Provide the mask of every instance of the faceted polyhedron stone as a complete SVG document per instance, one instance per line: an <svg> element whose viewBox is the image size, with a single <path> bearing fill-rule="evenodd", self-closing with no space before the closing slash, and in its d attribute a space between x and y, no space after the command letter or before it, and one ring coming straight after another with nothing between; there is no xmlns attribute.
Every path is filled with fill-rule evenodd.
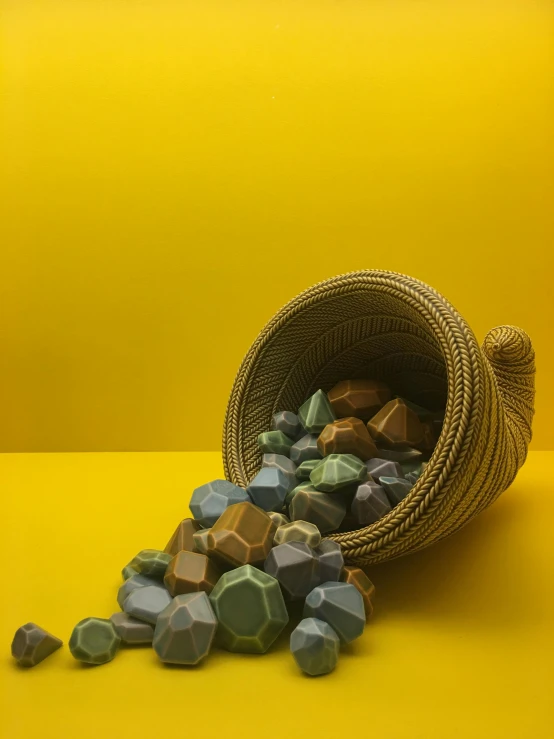
<svg viewBox="0 0 554 739"><path fill-rule="evenodd" d="M371 458L379 456L379 452L364 423L359 419L352 417L340 419L326 426L318 437L318 447L324 457L334 454L351 454L364 461Z"/></svg>
<svg viewBox="0 0 554 739"><path fill-rule="evenodd" d="M294 497L298 491L306 489L308 490L315 491L315 489L309 480L306 482L302 483L296 487L288 493L285 498L285 507L289 513L290 517L290 508L292 501Z"/></svg>
<svg viewBox="0 0 554 739"><path fill-rule="evenodd" d="M379 448L379 458L401 463L412 461L420 461L423 453L418 449L406 446L400 446L394 449Z"/></svg>
<svg viewBox="0 0 554 739"><path fill-rule="evenodd" d="M373 480L369 480L357 487L357 489L352 503L351 510L355 516L358 525L363 526L376 522L391 510L391 506L383 487Z"/></svg>
<svg viewBox="0 0 554 739"><path fill-rule="evenodd" d="M400 398L411 410L415 412L418 417L421 421L425 421L433 419L434 414L433 412L413 402L406 399Z"/></svg>
<svg viewBox="0 0 554 739"><path fill-rule="evenodd" d="M366 467L369 475L375 482L379 483L381 476L392 477L403 477L402 470L398 462L396 462L380 458L377 458L366 461Z"/></svg>
<svg viewBox="0 0 554 739"><path fill-rule="evenodd" d="M395 399L388 402L367 424L368 430L376 443L391 447L402 446L415 446L421 442L424 434L422 425L416 413L412 410L400 399Z"/></svg>
<svg viewBox="0 0 554 739"><path fill-rule="evenodd" d="M383 488L392 507L394 507L403 500L412 488L412 484L407 480L403 478L381 476L380 483Z"/></svg>
<svg viewBox="0 0 554 739"><path fill-rule="evenodd" d="M264 571L276 579L291 600L303 598L312 590L316 583L318 561L313 549L303 542L294 541L279 544L271 550L264 564Z"/></svg>
<svg viewBox="0 0 554 739"><path fill-rule="evenodd" d="M318 390L301 406L298 412L298 417L303 427L311 434L319 434L327 424L334 421L336 417L326 394L322 390Z"/></svg>
<svg viewBox="0 0 554 739"><path fill-rule="evenodd" d="M353 416L366 422L375 415L379 409L387 403L391 397L390 389L383 383L375 380L356 379L338 382L327 395L337 418Z"/></svg>
<svg viewBox="0 0 554 739"><path fill-rule="evenodd" d="M289 512L292 520L302 520L312 522L322 534L334 530L340 526L346 514L346 505L340 496L316 491L309 487L298 489L289 506Z"/></svg>
<svg viewBox="0 0 554 739"><path fill-rule="evenodd" d="M138 588L153 585L159 585L159 582L143 575L139 574L135 570L135 574L124 582L118 589L117 600L118 604L122 610L125 600L132 591Z"/></svg>
<svg viewBox="0 0 554 739"><path fill-rule="evenodd" d="M97 665L107 663L113 659L120 645L121 641L113 623L107 619L89 617L80 621L74 628L69 641L69 648L74 658L82 662Z"/></svg>
<svg viewBox="0 0 554 739"><path fill-rule="evenodd" d="M274 544L277 545L293 541L306 543L309 547L313 548L318 546L321 540L321 535L317 527L313 523L297 520L278 527L274 539Z"/></svg>
<svg viewBox="0 0 554 739"><path fill-rule="evenodd" d="M121 573L124 581L128 580L131 577L137 574L137 570L129 563L122 569L122 573Z"/></svg>
<svg viewBox="0 0 554 739"><path fill-rule="evenodd" d="M418 476L422 474L428 463L416 459L399 463L404 476L409 472L415 472ZM399 476L397 475L389 475L392 476Z"/></svg>
<svg viewBox="0 0 554 739"><path fill-rule="evenodd" d="M330 539L324 539L315 550L318 560L318 584L322 584L326 582L339 582L344 564L344 560L341 548L339 543Z"/></svg>
<svg viewBox="0 0 554 739"><path fill-rule="evenodd" d="M340 645L339 637L329 624L316 618L305 618L298 625L291 634L290 641L291 652L299 668L304 672L313 676L328 674L335 668L338 660Z"/></svg>
<svg viewBox="0 0 554 739"><path fill-rule="evenodd" d="M202 591L210 593L221 575L220 571L214 563L204 554L186 551L179 551L171 561L165 574L164 581L166 587L171 596L186 594Z"/></svg>
<svg viewBox="0 0 554 739"><path fill-rule="evenodd" d="M266 652L288 622L288 614L278 580L248 564L223 574L209 597L219 622L217 638L219 644L230 651L261 653Z"/></svg>
<svg viewBox="0 0 554 739"><path fill-rule="evenodd" d="M418 443L418 448L426 452L433 450L436 444L437 438L435 434L435 430L432 421L422 421L423 433L423 438L419 444Z"/></svg>
<svg viewBox="0 0 554 739"><path fill-rule="evenodd" d="M283 507L286 494L291 490L290 481L284 473L279 469L275 467L263 467L251 481L247 489L248 494L254 504L266 511L281 511Z"/></svg>
<svg viewBox="0 0 554 739"><path fill-rule="evenodd" d="M367 622L373 613L373 600L375 592L375 588L373 584L369 579L363 570L358 567L348 566L343 569L341 577L341 581L354 585L361 595L363 600L366 617Z"/></svg>
<svg viewBox="0 0 554 739"><path fill-rule="evenodd" d="M278 528L286 524L290 523L290 519L282 513L276 512L268 512L268 515Z"/></svg>
<svg viewBox="0 0 554 739"><path fill-rule="evenodd" d="M347 486L356 483L362 482L367 479L368 472L365 464L358 458L351 454L332 454L323 459L321 463L312 472L310 476L311 482L317 490L327 493L334 493Z"/></svg>
<svg viewBox="0 0 554 739"><path fill-rule="evenodd" d="M290 450L293 444L293 440L287 436L281 431L270 431L259 434L257 441L260 449L264 454L276 454L285 456L289 456Z"/></svg>
<svg viewBox="0 0 554 739"><path fill-rule="evenodd" d="M209 527L213 525L227 508L232 505L249 500L249 497L245 490L226 480L219 479L203 485L195 489L190 502L190 509L195 519L204 527Z"/></svg>
<svg viewBox="0 0 554 739"><path fill-rule="evenodd" d="M201 527L200 523L191 518L184 518L177 527L171 538L164 549L165 553L175 556L181 550L194 551L194 543L193 536Z"/></svg>
<svg viewBox="0 0 554 739"><path fill-rule="evenodd" d="M172 599L166 588L160 584L134 589L128 596L124 602L123 609L127 614L148 623L155 624L160 613L171 603Z"/></svg>
<svg viewBox="0 0 554 739"><path fill-rule="evenodd" d="M297 484L296 477L296 465L290 458L283 455L273 454L264 454L262 460L262 467L274 467L281 470L281 471L287 478L289 482L289 489L291 489Z"/></svg>
<svg viewBox="0 0 554 739"><path fill-rule="evenodd" d="M157 621L154 634L153 647L159 658L166 663L186 665L194 665L201 661L209 652L217 629L217 620L208 597L204 591L176 596L171 604L164 609Z"/></svg>
<svg viewBox="0 0 554 739"><path fill-rule="evenodd" d="M110 620L114 626L117 633L120 636L122 645L134 645L151 644L154 633L154 629L152 625L134 618L123 612L113 613Z"/></svg>
<svg viewBox="0 0 554 739"><path fill-rule="evenodd" d="M360 636L363 632L366 619L363 600L361 595L354 585L338 582L327 582L318 586L307 596L304 607L304 618L313 617L325 621L332 627L339 637L342 643L348 643Z"/></svg>
<svg viewBox="0 0 554 739"><path fill-rule="evenodd" d="M229 507L211 529L208 538L208 554L227 565L236 567L247 564L255 565L264 562L272 546L275 533L277 527L265 511L249 502L245 502Z"/></svg>
<svg viewBox="0 0 554 739"><path fill-rule="evenodd" d="M210 528L202 529L194 533L193 538L196 553L207 554L208 548L208 537L211 530Z"/></svg>
<svg viewBox="0 0 554 739"><path fill-rule="evenodd" d="M138 553L133 559L130 564L140 574L146 577L159 580L163 579L167 567L172 557L168 554L159 550L145 549Z"/></svg>
<svg viewBox="0 0 554 739"><path fill-rule="evenodd" d="M300 423L297 415L289 411L281 411L273 415L270 428L275 431L281 431L288 437L291 439L296 439L300 429Z"/></svg>
<svg viewBox="0 0 554 739"><path fill-rule="evenodd" d="M411 472L406 473L405 478L413 485L416 483L420 476L417 472L413 471Z"/></svg>
<svg viewBox="0 0 554 739"><path fill-rule="evenodd" d="M311 460L306 460L299 465L296 470L296 476L297 480L308 481L312 470L323 460L319 459L309 459Z"/></svg>
<svg viewBox="0 0 554 739"><path fill-rule="evenodd" d="M307 434L299 439L290 449L290 458L295 464L299 465L308 460L315 459L320 460L322 459L322 455L317 445L318 437L314 434Z"/></svg>
<svg viewBox="0 0 554 739"><path fill-rule="evenodd" d="M34 667L45 659L62 646L63 642L60 639L33 623L29 622L20 627L15 633L11 646L11 653L21 667Z"/></svg>

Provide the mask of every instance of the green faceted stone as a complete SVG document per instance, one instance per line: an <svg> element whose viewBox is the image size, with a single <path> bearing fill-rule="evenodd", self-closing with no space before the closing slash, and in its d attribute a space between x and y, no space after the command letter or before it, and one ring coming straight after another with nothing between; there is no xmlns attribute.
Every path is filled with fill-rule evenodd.
<svg viewBox="0 0 554 739"><path fill-rule="evenodd" d="M132 577L138 573L138 570L129 563L129 564L124 567L122 571L122 576L125 581Z"/></svg>
<svg viewBox="0 0 554 739"><path fill-rule="evenodd" d="M400 462L400 466L402 471L405 475L412 472L416 473L418 477L421 475L427 464L427 462L422 462L417 459L412 460Z"/></svg>
<svg viewBox="0 0 554 739"><path fill-rule="evenodd" d="M319 465L311 472L310 477L311 482L318 491L329 493L334 493L349 485L362 482L367 479L368 474L366 464L352 454L331 454L323 459Z"/></svg>
<svg viewBox="0 0 554 739"><path fill-rule="evenodd" d="M312 471L321 463L322 459L310 459L304 461L297 467L296 472L296 477L300 480L309 480Z"/></svg>
<svg viewBox="0 0 554 739"><path fill-rule="evenodd" d="M279 583L276 579L264 572L249 565L245 565L223 574L214 588L209 597L219 622L217 637L219 645L231 652L265 653L286 625L289 618Z"/></svg>
<svg viewBox="0 0 554 739"><path fill-rule="evenodd" d="M138 553L133 559L130 564L137 572L143 575L154 579L163 580L167 567L173 556L159 550L145 549Z"/></svg>
<svg viewBox="0 0 554 739"><path fill-rule="evenodd" d="M286 495L284 503L286 508L289 509L293 499L298 491L305 489L313 490L316 491L312 484L308 481L297 486Z"/></svg>
<svg viewBox="0 0 554 739"><path fill-rule="evenodd" d="M262 433L258 437L258 445L261 451L265 454L277 454L289 457L291 447L295 442L287 436L281 431L270 431Z"/></svg>
<svg viewBox="0 0 554 739"><path fill-rule="evenodd" d="M326 394L321 390L317 390L300 408L298 414L299 420L308 433L313 434L319 434L327 424L331 423L337 419Z"/></svg>
<svg viewBox="0 0 554 739"><path fill-rule="evenodd" d="M114 657L120 645L121 640L114 625L110 620L92 617L80 621L74 628L69 641L69 646L71 653L76 660L90 664L99 665L111 661Z"/></svg>

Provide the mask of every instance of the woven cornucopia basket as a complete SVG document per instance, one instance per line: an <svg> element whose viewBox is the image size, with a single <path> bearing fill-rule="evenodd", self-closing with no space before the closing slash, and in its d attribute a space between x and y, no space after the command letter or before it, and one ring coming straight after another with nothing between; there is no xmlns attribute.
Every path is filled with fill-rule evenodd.
<svg viewBox="0 0 554 739"><path fill-rule="evenodd" d="M339 380L363 377L385 380L395 393L431 409L446 408L442 432L427 467L406 498L387 515L368 527L329 536L340 543L347 562L360 564L375 563L421 549L459 529L492 502L509 486L526 457L534 411L534 353L528 335L516 326L501 326L490 330L480 348L469 326L444 297L422 282L399 273L367 270L337 276L308 288L282 308L263 329L245 357L234 382L224 423L223 456L226 478L245 487L262 465L256 437L269 428L272 415L279 410L295 410L318 388L328 391Z"/></svg>

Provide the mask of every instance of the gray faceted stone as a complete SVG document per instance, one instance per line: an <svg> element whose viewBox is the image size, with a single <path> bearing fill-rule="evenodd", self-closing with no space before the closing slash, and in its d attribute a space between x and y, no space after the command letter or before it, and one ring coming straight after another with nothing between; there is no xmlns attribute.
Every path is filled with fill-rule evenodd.
<svg viewBox="0 0 554 739"><path fill-rule="evenodd" d="M306 434L291 446L290 451L290 458L295 464L300 465L306 460L315 459L320 460L322 459L322 455L317 445L318 436L314 434Z"/></svg>
<svg viewBox="0 0 554 739"><path fill-rule="evenodd" d="M316 582L318 560L313 550L305 542L287 542L276 546L270 551L264 565L265 572L275 578L280 584L285 593L292 599L299 599L305 597L313 588Z"/></svg>
<svg viewBox="0 0 554 739"><path fill-rule="evenodd" d="M93 617L82 619L74 628L68 644L72 656L79 661L95 665L105 664L113 659L121 643L120 637L117 633L113 624L110 620Z"/></svg>
<svg viewBox="0 0 554 739"><path fill-rule="evenodd" d="M207 555L208 549L208 537L212 528L205 528L193 533L193 538L195 549L198 553Z"/></svg>
<svg viewBox="0 0 554 739"><path fill-rule="evenodd" d="M296 464L289 458L283 455L273 454L264 454L262 460L262 467L274 467L281 470L281 471L287 478L289 482L289 490L293 488L297 485L296 470Z"/></svg>
<svg viewBox="0 0 554 739"><path fill-rule="evenodd" d="M300 429L300 423L297 415L289 411L281 411L273 415L270 428L273 430L282 432L288 437L292 439L296 438Z"/></svg>
<svg viewBox="0 0 554 739"><path fill-rule="evenodd" d="M310 433L320 433L326 425L336 420L335 414L326 394L322 390L318 390L301 406L298 412L298 418L305 429Z"/></svg>
<svg viewBox="0 0 554 739"><path fill-rule="evenodd" d="M338 661L340 641L336 633L328 623L316 618L304 618L291 634L290 643L291 652L299 668L307 674L314 676L330 673L335 667Z"/></svg>
<svg viewBox="0 0 554 739"><path fill-rule="evenodd" d="M405 477L409 472L415 472L418 476L418 477L422 474L428 463L429 462L422 462L418 459L399 463Z"/></svg>
<svg viewBox="0 0 554 739"><path fill-rule="evenodd" d="M275 467L263 467L251 481L247 489L248 494L252 502L257 506L265 511L274 511L278 512L282 510L284 503L286 494L290 491L290 481L282 471Z"/></svg>
<svg viewBox="0 0 554 739"><path fill-rule="evenodd" d="M11 646L11 654L21 667L34 667L45 659L62 646L63 642L58 638L32 622L30 622L20 627L15 633Z"/></svg>
<svg viewBox="0 0 554 739"><path fill-rule="evenodd" d="M379 448L380 458L400 463L401 462L407 462L420 461L423 453L417 449L409 447L399 447L399 448L392 450L384 448Z"/></svg>
<svg viewBox="0 0 554 739"><path fill-rule="evenodd" d="M416 473L418 472L413 471L405 474L405 478L413 485L416 483L420 475Z"/></svg>
<svg viewBox="0 0 554 739"><path fill-rule="evenodd" d="M212 526L226 509L230 505L250 500L247 492L243 489L226 480L218 479L199 487L194 490L190 503L190 509L194 518L204 527L208 527Z"/></svg>
<svg viewBox="0 0 554 739"><path fill-rule="evenodd" d="M322 461L321 459L308 459L303 462L297 467L296 472L296 478L299 480L309 480L311 473Z"/></svg>
<svg viewBox="0 0 554 739"><path fill-rule="evenodd" d="M412 483L403 478L381 476L380 483L383 488L392 507L394 507L400 503L406 496L412 488Z"/></svg>
<svg viewBox="0 0 554 739"><path fill-rule="evenodd" d="M366 466L369 476L376 482L380 484L380 480L381 476L394 477L403 477L403 473L399 463L393 461L380 458L374 458L366 461Z"/></svg>
<svg viewBox="0 0 554 739"><path fill-rule="evenodd" d="M340 495L330 495L326 493L316 491L308 486L297 490L289 506L289 513L292 520L300 520L312 522L322 534L338 529L346 514L346 506Z"/></svg>
<svg viewBox="0 0 554 739"><path fill-rule="evenodd" d="M141 587L134 590L130 593L124 602L124 610L127 614L147 623L155 624L160 613L172 602L172 598L166 588L161 585L149 585L151 586Z"/></svg>
<svg viewBox="0 0 554 739"><path fill-rule="evenodd" d="M351 454L330 454L322 460L310 474L310 480L316 489L328 493L334 493L350 485L361 482L367 479L368 473L365 463L355 456Z"/></svg>
<svg viewBox="0 0 554 739"><path fill-rule="evenodd" d="M341 576L344 564L344 560L341 547L339 543L330 539L324 539L314 551L318 559L318 584L322 584L326 582L338 582Z"/></svg>
<svg viewBox="0 0 554 739"><path fill-rule="evenodd" d="M123 610L124 603L129 594L135 589L151 585L159 585L159 582L140 574L135 571L135 574L124 582L118 589L117 600L119 607Z"/></svg>
<svg viewBox="0 0 554 739"><path fill-rule="evenodd" d="M290 438L281 431L269 431L259 435L257 440L260 450L265 454L275 454L288 456L294 440Z"/></svg>
<svg viewBox="0 0 554 739"><path fill-rule="evenodd" d="M171 604L165 608L158 618L154 632L153 647L160 659L167 663L186 665L194 665L201 661L209 652L217 629L217 620L209 599L206 593L202 591L193 593L176 596Z"/></svg>
<svg viewBox="0 0 554 739"><path fill-rule="evenodd" d="M110 620L114 626L117 633L121 639L121 643L125 645L136 645L151 644L154 633L154 629L152 625L134 618L123 612L113 613Z"/></svg>
<svg viewBox="0 0 554 739"><path fill-rule="evenodd" d="M361 595L354 585L340 582L327 582L318 586L307 596L304 607L304 618L313 617L326 622L334 629L342 643L349 643L362 634L366 623L366 618L363 600Z"/></svg>
<svg viewBox="0 0 554 739"><path fill-rule="evenodd" d="M391 506L383 487L372 479L358 486L351 506L351 510L355 517L358 524L364 526L376 522L391 510Z"/></svg>

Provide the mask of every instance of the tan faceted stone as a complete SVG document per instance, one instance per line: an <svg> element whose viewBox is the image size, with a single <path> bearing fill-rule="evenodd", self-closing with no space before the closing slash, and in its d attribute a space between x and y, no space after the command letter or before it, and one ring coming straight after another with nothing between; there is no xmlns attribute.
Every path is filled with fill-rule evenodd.
<svg viewBox="0 0 554 739"><path fill-rule="evenodd" d="M201 528L200 524L192 518L187 518L180 522L164 550L164 552L174 556L180 551L184 550L191 551L195 551L195 547L193 539L193 534Z"/></svg>
<svg viewBox="0 0 554 739"><path fill-rule="evenodd" d="M329 400L337 418L355 417L367 422L378 410L390 400L391 393L387 385L382 382L374 380L355 379L338 382L328 394Z"/></svg>
<svg viewBox="0 0 554 739"><path fill-rule="evenodd" d="M362 596L367 622L373 613L373 607L372 602L375 592L375 588L373 584L369 579L362 569L352 566L344 566L341 576L341 581L354 585Z"/></svg>
<svg viewBox="0 0 554 739"><path fill-rule="evenodd" d="M206 555L183 550L177 553L168 566L164 579L164 583L170 594L174 596L202 591L210 594L221 574L218 568Z"/></svg>
<svg viewBox="0 0 554 739"><path fill-rule="evenodd" d="M377 444L394 447L402 446L415 447L424 439L424 430L421 422L416 413L400 399L395 399L388 402L367 424L368 431Z"/></svg>
<svg viewBox="0 0 554 739"><path fill-rule="evenodd" d="M261 564L267 556L272 546L276 530L276 524L265 511L249 502L243 502L231 506L227 508L210 530L208 537L208 554L228 565L239 567L246 564L255 565Z"/></svg>
<svg viewBox="0 0 554 739"><path fill-rule="evenodd" d="M379 452L365 425L360 419L353 417L346 417L338 420L325 426L318 438L317 445L320 452L325 457L331 454L353 454L363 461L379 456Z"/></svg>

